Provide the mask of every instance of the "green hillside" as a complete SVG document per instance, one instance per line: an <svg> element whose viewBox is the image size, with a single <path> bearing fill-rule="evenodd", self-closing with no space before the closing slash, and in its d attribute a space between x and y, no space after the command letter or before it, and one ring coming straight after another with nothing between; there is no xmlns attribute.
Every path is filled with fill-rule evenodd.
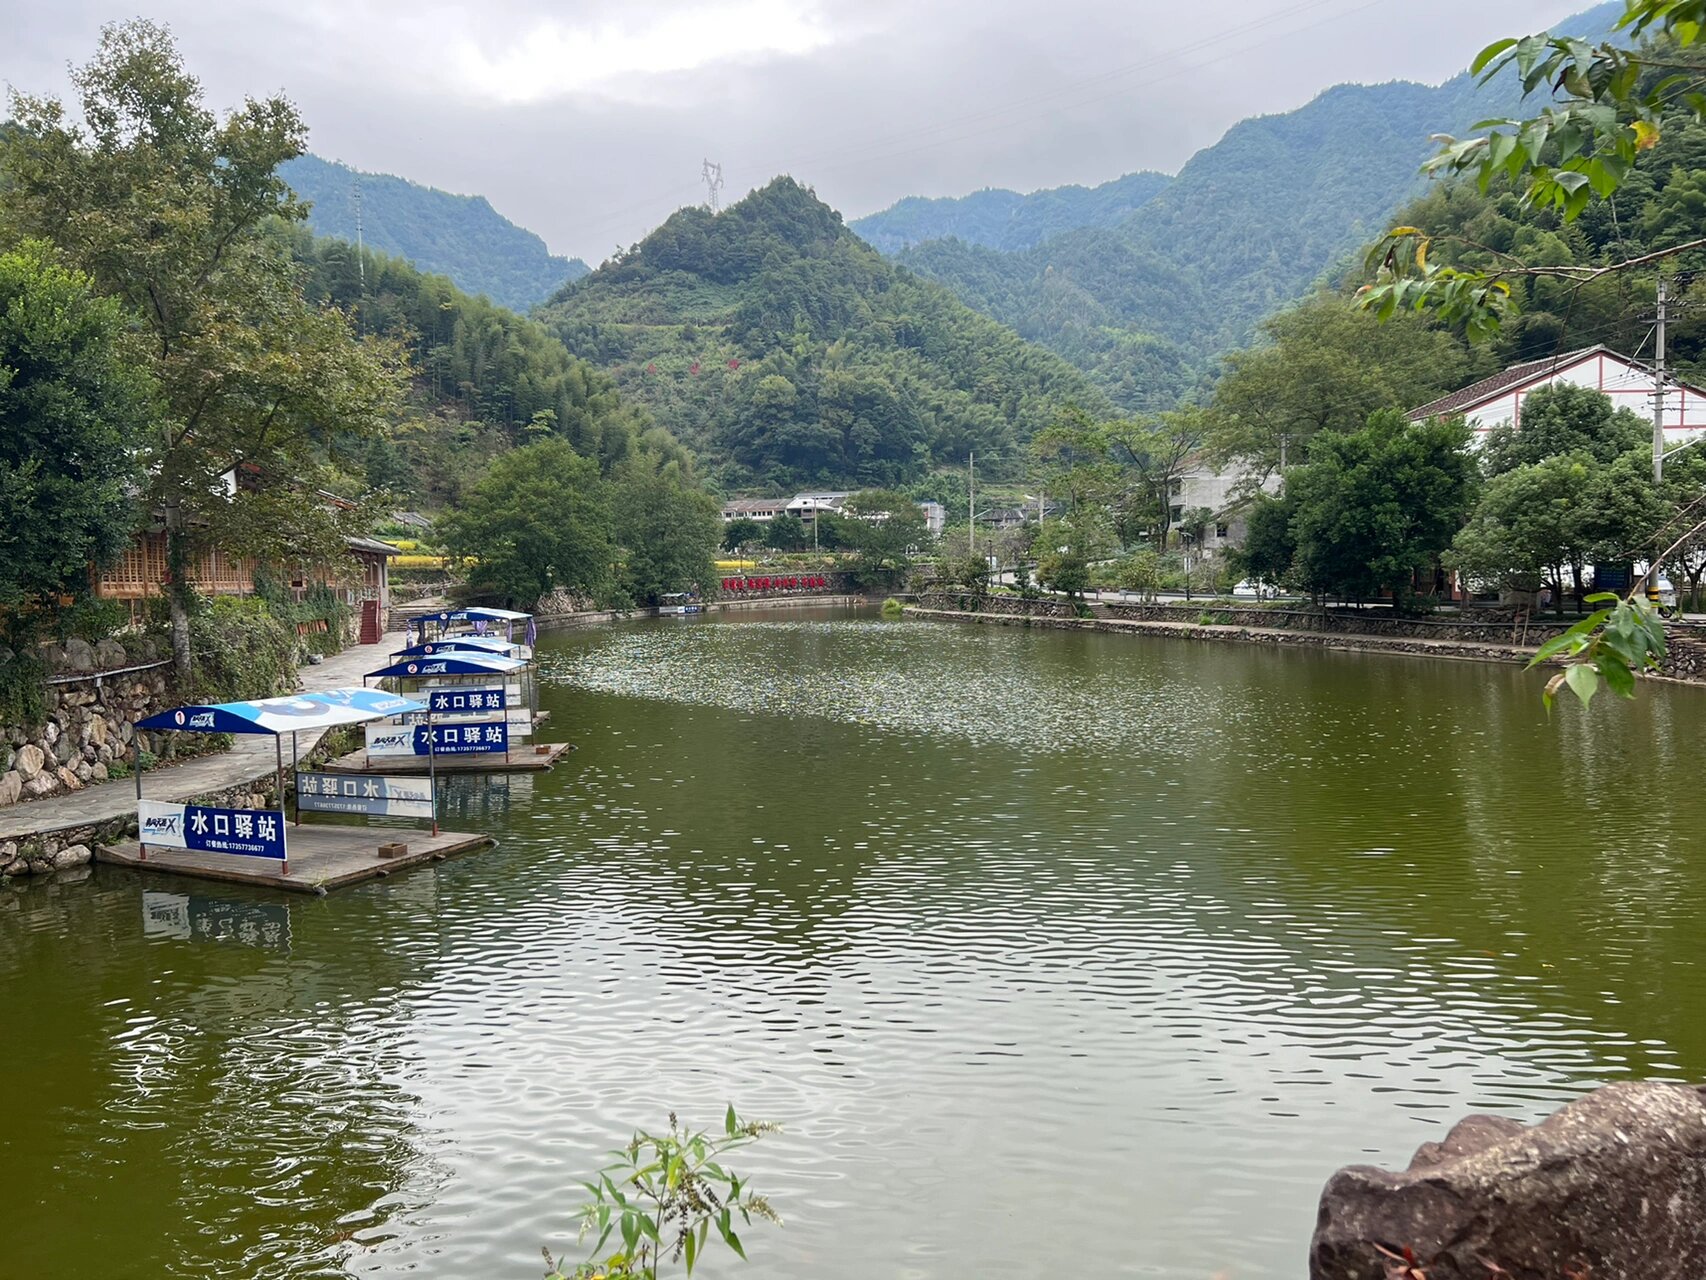
<svg viewBox="0 0 1706 1280"><path fill-rule="evenodd" d="M316 234L356 242L358 190L362 241L369 248L410 261L422 271L446 275L464 292L484 295L503 306L522 312L589 270L584 262L550 254L542 238L500 216L484 197L455 195L389 175L362 172L309 154L281 165L281 175L302 198L312 203L309 222Z"/></svg>
<svg viewBox="0 0 1706 1280"><path fill-rule="evenodd" d="M966 196L938 198L908 197L885 210L848 223L859 236L883 252L894 253L924 241L953 238L971 244L1009 252L1025 250L1054 235L1081 228L1114 225L1156 196L1172 180L1167 174L1142 170L1090 188L1074 185L1045 189L1022 195L1011 190L988 188Z"/></svg>
<svg viewBox="0 0 1706 1280"><path fill-rule="evenodd" d="M884 258L850 231L836 212L790 178L783 176L716 216L701 208L681 209L631 251L564 289L537 313L575 352L608 370L623 393L642 403L730 484L885 486L914 482L935 463L962 462L970 451L994 468L1069 403L1105 411L1107 404L1076 370Z"/></svg>
<svg viewBox="0 0 1706 1280"><path fill-rule="evenodd" d="M541 324L458 289L447 277L422 273L408 262L368 250L363 257L351 243L290 228L292 255L303 268L305 290L314 302L330 302L353 313L362 331L404 342L413 376L408 410L381 440L363 443L360 457L345 459L345 470L368 486L390 489L412 504L430 511L455 506L495 457L521 445L562 438L607 473L637 452L649 451L685 462L684 450L652 425L645 412L625 402L608 377L573 355Z"/></svg>
<svg viewBox="0 0 1706 1280"><path fill-rule="evenodd" d="M1418 171L1440 133L1465 133L1479 119L1516 112L1520 98L1513 76L1480 88L1465 74L1436 87L1405 83L1337 86L1294 112L1243 121L1191 159L1172 182L1119 224L1066 232L1019 253L1001 253L949 241L916 244L898 254L902 264L949 287L970 304L1071 359L1122 405L1150 408L1197 384L1218 353L1249 341L1259 320L1300 295L1384 229L1393 212L1425 186ZM1559 26L1562 31L1600 35L1622 9L1612 2Z"/></svg>

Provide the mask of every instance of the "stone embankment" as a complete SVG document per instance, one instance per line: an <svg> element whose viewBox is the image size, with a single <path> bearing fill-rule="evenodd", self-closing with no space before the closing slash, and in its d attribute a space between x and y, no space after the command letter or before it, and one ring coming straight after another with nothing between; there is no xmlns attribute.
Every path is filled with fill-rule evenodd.
<svg viewBox="0 0 1706 1280"><path fill-rule="evenodd" d="M1244 608L1206 601L1199 604L1113 603L1078 606L1057 598L1024 599L1016 596L927 593L907 611L908 616L940 620L1168 636L1183 639L1363 651L1505 663L1527 663L1539 646L1568 627L1572 619L1523 620L1498 615L1462 620L1393 617L1382 613ZM1706 682L1706 630L1697 639L1693 628L1672 627L1667 638L1669 653L1659 674L1672 679Z"/></svg>
<svg viewBox="0 0 1706 1280"><path fill-rule="evenodd" d="M162 660L152 639L138 638L127 646L109 638L94 646L78 639L42 649L50 677L43 694L47 716L39 723L0 725L0 806L65 794L108 779L110 766L133 757L139 739L133 723L164 707L169 686L169 660ZM143 734L142 749L154 748Z"/></svg>

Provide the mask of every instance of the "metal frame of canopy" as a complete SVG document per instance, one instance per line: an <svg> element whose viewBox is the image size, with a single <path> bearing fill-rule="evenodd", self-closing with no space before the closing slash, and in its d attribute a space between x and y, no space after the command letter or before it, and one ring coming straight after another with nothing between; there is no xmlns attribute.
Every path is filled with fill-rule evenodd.
<svg viewBox="0 0 1706 1280"><path fill-rule="evenodd" d="M363 679L421 680L433 676L502 676L527 670L533 665L531 660L505 657L497 654L472 650L459 650L403 659L364 674ZM529 718L537 716L537 679L527 679L526 684Z"/></svg>
<svg viewBox="0 0 1706 1280"><path fill-rule="evenodd" d="M275 740L275 774L281 829L287 823L284 801L282 741L287 732L292 740L292 776L298 769L297 735L300 731L366 723L402 713L427 710L429 719L429 771L435 797L435 762L431 751L430 708L403 696L365 687L303 692L295 695L243 702L189 705L156 714L134 724L137 730L255 735L272 735ZM143 774L139 760L135 773L137 806L143 803ZM147 841L139 824L138 859L146 862ZM289 875L288 856L282 858L282 874ZM433 834L439 834L434 803ZM295 823L300 826L300 809Z"/></svg>
<svg viewBox="0 0 1706 1280"><path fill-rule="evenodd" d="M513 626L519 622L526 622L526 645L533 646L537 634L533 615L519 611L475 606L454 610L444 610L431 614L420 615L409 620L409 627L419 624L423 641L428 623L436 625L439 639L452 638L447 631L451 624L458 622L478 623L502 622L505 627L505 639L513 641Z"/></svg>

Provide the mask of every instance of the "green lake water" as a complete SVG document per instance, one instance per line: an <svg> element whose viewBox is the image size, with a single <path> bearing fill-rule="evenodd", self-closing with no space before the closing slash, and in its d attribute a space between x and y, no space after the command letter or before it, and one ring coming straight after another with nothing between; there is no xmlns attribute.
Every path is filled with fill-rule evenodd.
<svg viewBox="0 0 1706 1280"><path fill-rule="evenodd" d="M576 1182L636 1125L719 1120L726 1102L786 1126L739 1160L788 1221L747 1232L750 1265L715 1257L707 1274L765 1280L1094 1275L1300 1277L1320 1184L1345 1162L1398 1162L1471 1109L1536 1117L1598 1082L1635 1077L1706 1079L1706 797L1699 786L1706 694L1689 688L1646 686L1635 704L1562 705L1547 723L1534 675L1496 666L878 619L871 613L806 612L635 624L543 638L543 704L579 750L548 776L455 782L447 825L494 832L499 848L314 900L99 868L80 881L0 887L0 1277L537 1277L540 1245L571 1249Z"/></svg>

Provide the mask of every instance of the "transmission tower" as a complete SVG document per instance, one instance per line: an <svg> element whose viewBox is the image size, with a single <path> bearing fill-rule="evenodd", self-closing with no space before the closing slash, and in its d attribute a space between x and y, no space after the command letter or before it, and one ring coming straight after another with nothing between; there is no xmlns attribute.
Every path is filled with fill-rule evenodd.
<svg viewBox="0 0 1706 1280"><path fill-rule="evenodd" d="M714 214L718 212L720 207L720 192L724 182L721 164L704 159L702 170L702 178L706 185L708 192L707 207Z"/></svg>

